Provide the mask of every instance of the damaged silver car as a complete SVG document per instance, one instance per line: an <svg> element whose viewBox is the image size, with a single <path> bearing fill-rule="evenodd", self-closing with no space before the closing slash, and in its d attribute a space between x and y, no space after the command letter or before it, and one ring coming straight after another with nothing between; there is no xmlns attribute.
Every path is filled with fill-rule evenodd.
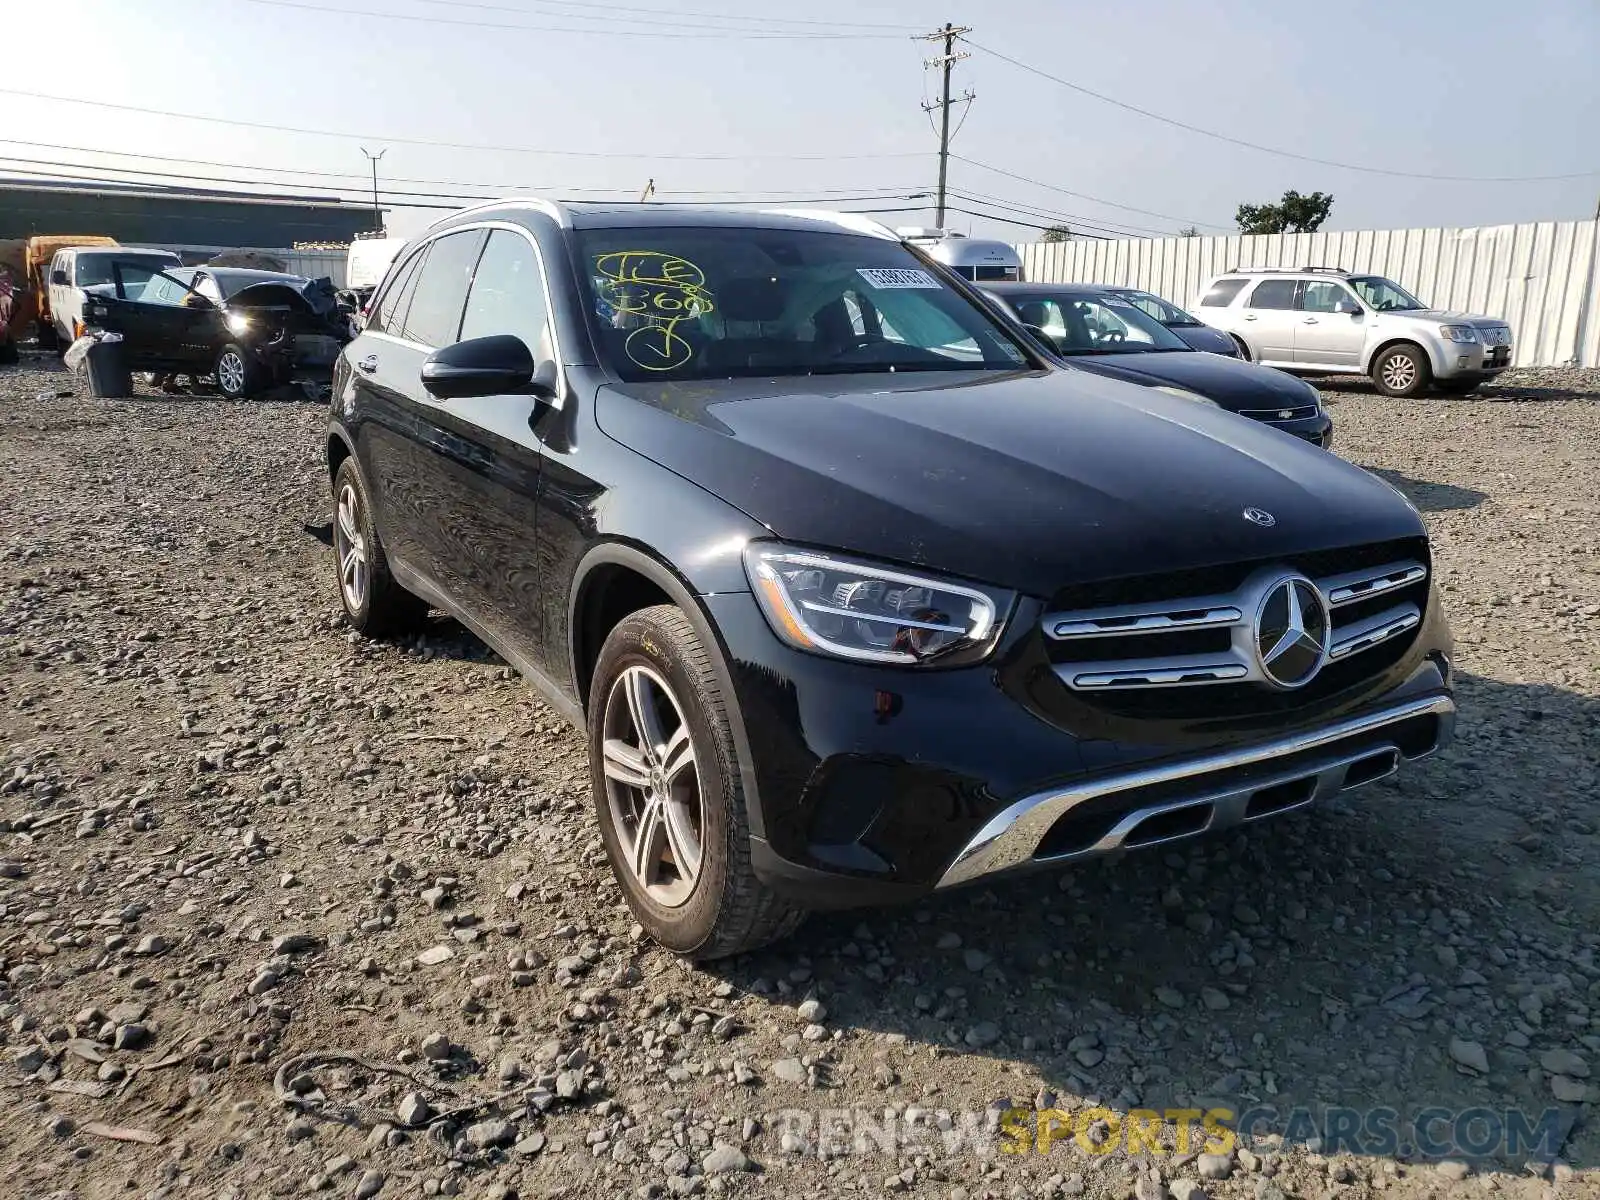
<svg viewBox="0 0 1600 1200"><path fill-rule="evenodd" d="M171 269L153 274L130 263L126 274L113 262L113 282L86 289L84 320L88 330L120 333L127 369L159 376L186 375L194 379L209 378L224 396L242 399L274 386L296 383L328 384L338 352L351 337L348 314L338 301L331 280L258 270L208 266Z"/></svg>

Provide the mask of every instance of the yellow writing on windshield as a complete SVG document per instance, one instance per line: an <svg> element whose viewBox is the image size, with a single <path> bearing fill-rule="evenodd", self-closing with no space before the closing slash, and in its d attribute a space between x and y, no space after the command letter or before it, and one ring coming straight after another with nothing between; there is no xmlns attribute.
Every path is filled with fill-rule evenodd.
<svg viewBox="0 0 1600 1200"><path fill-rule="evenodd" d="M619 329L638 322L623 344L629 359L644 370L669 371L687 364L694 355L694 347L677 329L681 323L715 311L713 297L705 287L705 274L696 264L680 256L652 250L612 251L595 257L595 269L602 281L603 297L614 325Z"/></svg>

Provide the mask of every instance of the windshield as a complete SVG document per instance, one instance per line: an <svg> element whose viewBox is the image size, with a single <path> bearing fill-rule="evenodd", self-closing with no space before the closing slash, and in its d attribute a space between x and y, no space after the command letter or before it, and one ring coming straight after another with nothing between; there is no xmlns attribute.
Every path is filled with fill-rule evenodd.
<svg viewBox="0 0 1600 1200"><path fill-rule="evenodd" d="M1125 291L1114 294L1128 300L1151 317L1165 325L1193 326L1202 323L1183 310L1158 296L1144 291Z"/></svg>
<svg viewBox="0 0 1600 1200"><path fill-rule="evenodd" d="M1020 345L980 310L930 272L898 242L861 235L780 228L658 228L585 230L577 234L596 341L608 366L627 382L866 372L1014 370L1028 361Z"/></svg>
<svg viewBox="0 0 1600 1200"><path fill-rule="evenodd" d="M90 255L80 253L77 258L74 283L79 288L114 283L113 264L120 266L124 285L130 290L137 285L143 285L152 274L181 265L176 256L129 254L118 253Z"/></svg>
<svg viewBox="0 0 1600 1200"><path fill-rule="evenodd" d="M1423 310L1429 307L1395 283L1383 277L1369 276L1356 276L1349 279L1364 301L1377 311L1389 311L1410 309Z"/></svg>
<svg viewBox="0 0 1600 1200"><path fill-rule="evenodd" d="M1003 298L1023 323L1039 328L1047 334L1063 355L1108 354L1190 350L1186 343L1123 296L1070 294L1062 295L1007 293Z"/></svg>

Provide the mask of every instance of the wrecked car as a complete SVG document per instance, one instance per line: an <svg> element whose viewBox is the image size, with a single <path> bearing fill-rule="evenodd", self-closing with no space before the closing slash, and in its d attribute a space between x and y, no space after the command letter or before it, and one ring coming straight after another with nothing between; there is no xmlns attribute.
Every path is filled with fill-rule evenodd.
<svg viewBox="0 0 1600 1200"><path fill-rule="evenodd" d="M241 399L273 386L303 382L328 383L339 351L350 338L348 312L338 303L332 281L276 272L209 266L171 269L147 276L133 263L112 266L113 282L86 289L85 322L89 329L121 334L128 370L163 376L181 374L197 379L208 376L225 396Z"/></svg>

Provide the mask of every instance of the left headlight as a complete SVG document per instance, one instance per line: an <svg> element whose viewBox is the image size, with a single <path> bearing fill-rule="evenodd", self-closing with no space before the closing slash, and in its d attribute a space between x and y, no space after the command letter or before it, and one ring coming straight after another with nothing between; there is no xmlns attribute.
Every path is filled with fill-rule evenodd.
<svg viewBox="0 0 1600 1200"><path fill-rule="evenodd" d="M1476 331L1473 327L1464 325L1440 325L1439 330L1441 337L1452 342L1469 343L1476 343L1479 339Z"/></svg>
<svg viewBox="0 0 1600 1200"><path fill-rule="evenodd" d="M229 313L225 319L227 327L233 334L241 336L247 333L252 327L252 322L249 316L238 313Z"/></svg>
<svg viewBox="0 0 1600 1200"><path fill-rule="evenodd" d="M801 650L850 660L899 665L959 665L979 661L994 648L1013 599L1011 594L933 577L909 574L868 562L766 542L754 542L744 549L744 564L756 598L771 628L781 640Z"/></svg>
<svg viewBox="0 0 1600 1200"><path fill-rule="evenodd" d="M1187 389L1171 385L1157 385L1152 389L1183 399L1215 407L1220 407L1214 400Z"/></svg>

